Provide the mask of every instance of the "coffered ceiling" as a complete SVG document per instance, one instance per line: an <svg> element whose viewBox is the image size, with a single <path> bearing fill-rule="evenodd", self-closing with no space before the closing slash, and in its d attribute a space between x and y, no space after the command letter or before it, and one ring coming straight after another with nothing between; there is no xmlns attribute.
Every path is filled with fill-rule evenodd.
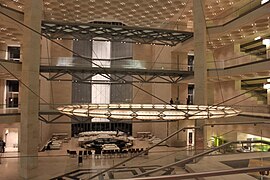
<svg viewBox="0 0 270 180"><path fill-rule="evenodd" d="M188 21L192 21L192 0L149 0L145 1L139 0L67 0L43 0L44 8L44 19L49 20L73 22L81 22L86 23L95 20L114 20L121 21L127 25L132 26L144 26L159 27L164 26L170 22L175 21L174 23L181 22L187 23ZM205 9L206 13L206 20L221 19L233 10L250 2L250 0L243 0L239 1L235 0L206 0L206 5ZM24 0L0 0L0 4L20 11L24 10Z"/></svg>
<svg viewBox="0 0 270 180"><path fill-rule="evenodd" d="M193 12L192 11L192 0L149 0L145 1L139 0L44 0L43 14L44 20L51 21L56 21L78 23L86 23L97 20L121 22L129 26L133 26L187 30L192 31ZM206 0L205 11L205 17L207 24L224 23L224 20L228 21L232 18L239 15L240 11L246 8L250 8L255 1L249 0ZM208 39L208 49L217 48L226 45L235 41L240 41L248 37L253 36L262 35L269 31L269 17L265 16L264 17L260 17L254 22L240 26L239 28L225 33L217 38L212 38ZM21 41L22 35L21 29L15 26L14 23L8 23L1 19L0 24L0 43L9 40L16 42ZM24 10L24 0L0 0L0 3L4 6L23 12Z"/></svg>

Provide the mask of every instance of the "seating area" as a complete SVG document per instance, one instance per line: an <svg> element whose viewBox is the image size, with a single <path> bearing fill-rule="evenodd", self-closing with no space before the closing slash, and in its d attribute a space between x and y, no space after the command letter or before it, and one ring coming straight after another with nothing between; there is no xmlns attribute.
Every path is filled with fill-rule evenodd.
<svg viewBox="0 0 270 180"><path fill-rule="evenodd" d="M96 159L103 158L113 158L120 157L118 158L125 157L131 157L140 153L144 151L144 148L131 148L129 149L108 149L104 149L86 150L79 150L78 153L74 150L67 150L67 154L72 158L79 157L83 157L84 159L91 158L98 158ZM146 151L143 155L148 155L148 151Z"/></svg>
<svg viewBox="0 0 270 180"><path fill-rule="evenodd" d="M68 139L68 133L53 133L51 139L48 140L46 144L43 148L43 150L60 150L62 146L62 143L68 143L70 139L69 137Z"/></svg>
<svg viewBox="0 0 270 180"><path fill-rule="evenodd" d="M99 139L110 139L119 140L127 142L131 141L129 137L123 132L119 131L90 131L88 132L83 132L79 133L78 144L80 146L84 145L86 141L87 142L92 141Z"/></svg>

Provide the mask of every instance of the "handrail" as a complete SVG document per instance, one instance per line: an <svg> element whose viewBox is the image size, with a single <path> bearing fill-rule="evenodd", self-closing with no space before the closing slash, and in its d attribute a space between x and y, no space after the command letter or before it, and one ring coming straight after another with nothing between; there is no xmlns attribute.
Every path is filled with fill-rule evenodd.
<svg viewBox="0 0 270 180"><path fill-rule="evenodd" d="M141 174L134 176L134 178L140 177L144 176L149 175L156 172L173 166L178 165L178 166L181 165L185 164L205 155L215 151L223 148L233 144L246 143L262 143L270 145L270 142L269 142L262 140L256 140L254 141L235 141L229 142L217 147L211 149L204 152L198 154L191 157L186 158L179 161L177 161L173 163L160 167L150 171L145 172Z"/></svg>
<svg viewBox="0 0 270 180"><path fill-rule="evenodd" d="M240 168L234 169L222 170L206 172L191 173L175 175L158 176L152 177L134 178L131 179L134 180L174 180L195 178L195 179L199 178L208 177L219 176L224 175L239 174L255 172L261 172L259 173L269 172L270 168L270 166L262 166L260 167L254 167Z"/></svg>
<svg viewBox="0 0 270 180"><path fill-rule="evenodd" d="M173 163L169 164L165 166L160 167L150 171L148 171L144 173L134 176L135 178L145 176L156 172L170 167L173 166L178 165L182 165L186 163L190 162L197 158L201 157L212 152L220 149L227 146L232 144L234 142L229 142L227 143L226 143L222 145L211 149L198 154L191 157L186 158L179 161L177 161Z"/></svg>
<svg viewBox="0 0 270 180"><path fill-rule="evenodd" d="M215 18L207 20L205 21L209 23L210 21L214 25L208 25L207 28L215 28L224 26L246 15L269 3L270 1L267 2L263 4L258 3L262 0L252 0L249 2L237 9L223 17ZM247 9L246 11L243 12L236 15L235 15L236 13L241 11L242 9ZM221 21L219 20L223 20L223 21L218 24L217 22L217 21ZM228 20L225 20L225 19L230 17L230 16L232 17ZM247 6L251 6L250 7L248 10L247 8ZM215 22L219 25L214 24Z"/></svg>

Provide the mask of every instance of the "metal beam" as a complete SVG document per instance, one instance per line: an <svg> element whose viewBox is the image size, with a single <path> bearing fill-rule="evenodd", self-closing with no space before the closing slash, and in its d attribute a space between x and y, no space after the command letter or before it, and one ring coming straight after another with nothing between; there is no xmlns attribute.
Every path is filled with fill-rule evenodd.
<svg viewBox="0 0 270 180"><path fill-rule="evenodd" d="M42 23L42 33L50 39L60 39L87 40L91 41L98 38L101 38L107 41L112 41L128 43L148 44L157 45L163 45L174 46L185 41L193 36L192 32L173 30L163 29L135 27L125 26L124 24L120 25L113 25L109 23L105 24L104 21L102 24L97 22L95 23L87 23L82 24L76 23L65 23L44 21Z"/></svg>
<svg viewBox="0 0 270 180"><path fill-rule="evenodd" d="M179 83L183 78L193 76L193 71L170 70L144 69L119 68L103 68L106 70L103 70L97 67L93 67L59 66L40 66L40 72L41 76L46 78L47 80L56 81L71 81L79 83L99 84L104 83L102 84L123 83L154 83ZM92 76L93 77L97 75L101 75L108 79L102 80L92 80ZM74 78L63 78L67 74L71 75ZM82 74L87 74L87 78L81 78ZM50 74L50 78L47 77L46 74ZM112 76L117 74L117 77ZM103 73L106 72L106 74Z"/></svg>

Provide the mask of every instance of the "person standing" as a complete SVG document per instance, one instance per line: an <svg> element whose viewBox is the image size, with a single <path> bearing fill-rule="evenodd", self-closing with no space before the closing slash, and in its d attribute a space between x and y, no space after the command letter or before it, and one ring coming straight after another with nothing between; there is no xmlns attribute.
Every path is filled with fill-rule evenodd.
<svg viewBox="0 0 270 180"><path fill-rule="evenodd" d="M170 101L170 105L174 104L173 103L173 99L171 97Z"/></svg>
<svg viewBox="0 0 270 180"><path fill-rule="evenodd" d="M1 138L0 140L0 152L3 153L5 152L5 143Z"/></svg>
<svg viewBox="0 0 270 180"><path fill-rule="evenodd" d="M180 105L180 102L178 97L177 96L175 103L176 105Z"/></svg>

